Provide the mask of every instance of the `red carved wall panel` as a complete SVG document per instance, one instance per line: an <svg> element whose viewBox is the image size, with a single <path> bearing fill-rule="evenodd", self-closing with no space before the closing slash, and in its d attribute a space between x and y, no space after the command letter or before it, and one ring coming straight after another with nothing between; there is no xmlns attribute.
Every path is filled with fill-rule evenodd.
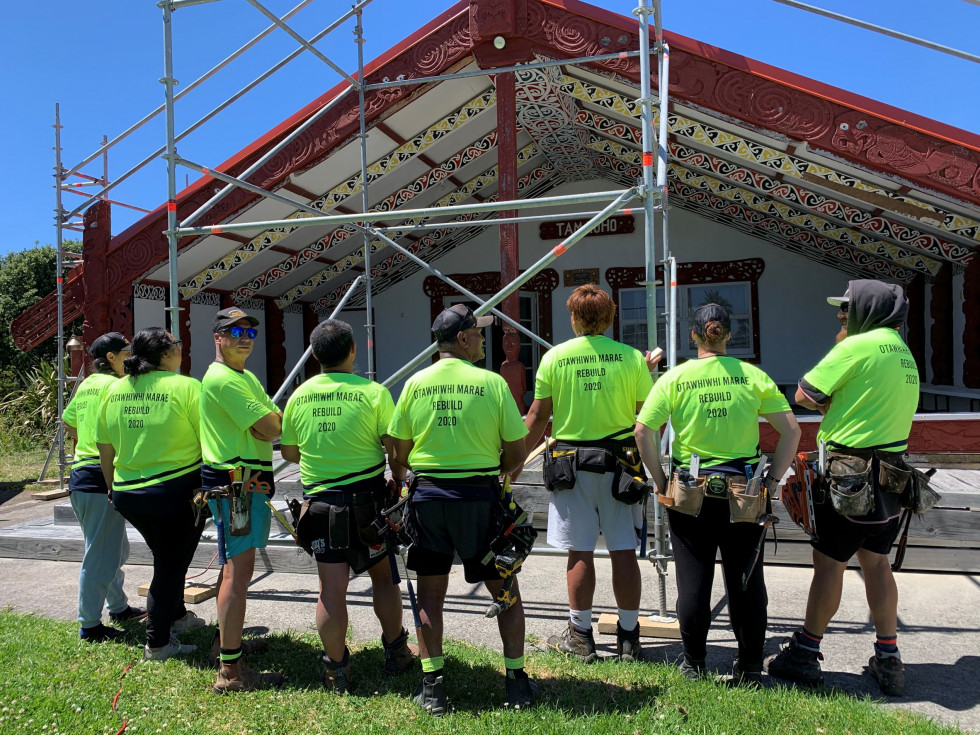
<svg viewBox="0 0 980 735"><path fill-rule="evenodd" d="M963 303L962 307L965 318L965 323L962 337L965 358L963 368L963 382L965 387L974 388L980 388L980 259L976 255L967 266L964 275Z"/></svg>
<svg viewBox="0 0 980 735"><path fill-rule="evenodd" d="M84 269L82 276L84 295L84 304L83 343L90 346L96 338L109 330L109 297L107 289L107 252L111 238L111 206L109 202L100 200L94 203L84 214L83 246Z"/></svg>
<svg viewBox="0 0 980 735"><path fill-rule="evenodd" d="M284 313L276 304L272 298L266 301L265 318L267 335L266 339L267 383L270 393L279 389L286 377L286 361Z"/></svg>
<svg viewBox="0 0 980 735"><path fill-rule="evenodd" d="M909 312L907 320L907 344L916 362L920 377L924 381L926 376L925 343L926 336L925 323L925 279L924 275L919 275L906 286L906 294L909 300Z"/></svg>
<svg viewBox="0 0 980 735"><path fill-rule="evenodd" d="M190 314L191 301L178 297L179 320L180 337L183 344L183 358L181 366L181 373L185 375L190 375L192 367L192 336ZM168 305L169 303L169 293L168 295Z"/></svg>
<svg viewBox="0 0 980 735"><path fill-rule="evenodd" d="M303 312L303 342L305 345L309 343L309 339L312 332L319 323L319 317L315 311L308 305L304 305ZM304 366L305 380L321 372L318 361L311 354Z"/></svg>

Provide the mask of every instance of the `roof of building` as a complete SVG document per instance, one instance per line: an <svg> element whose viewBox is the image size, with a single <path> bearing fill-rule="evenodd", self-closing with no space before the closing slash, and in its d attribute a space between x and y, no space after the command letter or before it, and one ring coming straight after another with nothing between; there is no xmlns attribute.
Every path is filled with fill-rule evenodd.
<svg viewBox="0 0 980 735"><path fill-rule="evenodd" d="M945 263L961 269L980 246L980 136L830 86L666 31L670 48L669 181L670 203L852 275L907 283L919 274L932 278ZM619 54L640 47L636 20L572 0L521 0L511 3L462 0L364 68L367 83L468 72L464 77L366 91L369 208L392 213L385 226L407 222L397 211L496 200L498 187L495 68L526 62L613 55L598 61L516 71L518 190L520 198L540 196L568 181L601 179L626 188L640 180L642 153L638 98L639 59ZM282 309L296 303L329 309L363 268L363 238L355 226L264 227L184 238L179 243L178 273L181 299L192 300L212 291L232 292L236 300L271 297ZM327 214L362 211L358 97L345 82L328 91L215 169L237 176L314 114L320 118L249 178L252 183ZM167 281L166 204L112 238L106 258L106 295L111 305L128 305L133 283ZM307 217L294 206L238 189L203 214L196 226ZM397 241L430 263L494 224L481 227L442 228L398 236ZM56 331L53 293L16 319L12 329L17 345L27 350ZM383 291L420 268L378 240L371 261L375 292ZM206 175L177 195L177 218L184 219L207 203L219 182ZM66 321L82 313L81 265L66 279ZM499 35L507 41L501 50L491 42ZM495 215L468 215L473 221Z"/></svg>

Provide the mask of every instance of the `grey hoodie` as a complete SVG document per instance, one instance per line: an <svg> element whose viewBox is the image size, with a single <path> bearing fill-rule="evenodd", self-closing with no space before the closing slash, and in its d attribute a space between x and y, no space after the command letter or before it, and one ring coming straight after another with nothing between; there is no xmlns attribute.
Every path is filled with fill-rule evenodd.
<svg viewBox="0 0 980 735"><path fill-rule="evenodd" d="M863 279L850 281L848 285L850 296L847 324L848 335L854 335L868 332L882 327L897 328L904 324L909 310L909 304L901 286L894 284L889 284L876 280Z"/></svg>

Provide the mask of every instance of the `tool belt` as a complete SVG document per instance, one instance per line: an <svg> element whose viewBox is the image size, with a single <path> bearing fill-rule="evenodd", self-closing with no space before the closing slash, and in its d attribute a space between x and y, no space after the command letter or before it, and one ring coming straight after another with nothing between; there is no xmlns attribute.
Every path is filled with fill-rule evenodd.
<svg viewBox="0 0 980 735"><path fill-rule="evenodd" d="M648 494L647 476L634 441L601 440L559 441L555 444L554 451L546 445L544 456L543 479L548 490L554 492L572 488L575 484L578 471L599 474L613 472L612 494L615 499L629 505L641 502Z"/></svg>
<svg viewBox="0 0 980 735"><path fill-rule="evenodd" d="M386 485L382 474L350 484L345 490L331 490L318 493L305 499L302 504L295 500L290 502L298 544L312 554L312 529L310 525L311 514L319 516L327 513L326 545L330 550L345 550L358 541L369 547L377 546L384 541L377 529L375 522L384 505ZM293 502L299 509L293 510Z"/></svg>
<svg viewBox="0 0 980 735"><path fill-rule="evenodd" d="M758 480L752 483L752 493L749 492L750 483L744 476L719 473L702 474L696 478L685 471L674 471L669 482L666 494L657 496L658 502L677 512L695 517L699 515L705 498L728 501L731 522L747 522L756 523L760 517L769 512L769 499L767 490Z"/></svg>

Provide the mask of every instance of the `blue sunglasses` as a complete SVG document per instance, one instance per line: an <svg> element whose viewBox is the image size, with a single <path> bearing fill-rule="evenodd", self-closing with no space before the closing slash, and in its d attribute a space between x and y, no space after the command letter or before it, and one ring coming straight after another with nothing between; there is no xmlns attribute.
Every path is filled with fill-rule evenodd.
<svg viewBox="0 0 980 735"><path fill-rule="evenodd" d="M232 326L222 330L228 333L232 337L238 339L245 337L252 340L255 340L259 330L250 327L248 328L240 326Z"/></svg>

